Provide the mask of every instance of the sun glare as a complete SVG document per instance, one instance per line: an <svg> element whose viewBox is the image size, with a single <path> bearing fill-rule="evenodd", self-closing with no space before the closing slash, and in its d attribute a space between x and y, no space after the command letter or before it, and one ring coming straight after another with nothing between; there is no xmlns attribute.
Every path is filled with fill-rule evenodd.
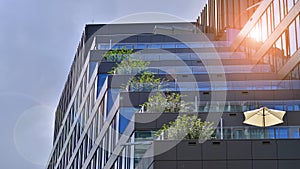
<svg viewBox="0 0 300 169"><path fill-rule="evenodd" d="M261 33L259 29L257 28L259 27L254 27L249 34L249 37L253 39L258 42L259 41L261 41Z"/></svg>

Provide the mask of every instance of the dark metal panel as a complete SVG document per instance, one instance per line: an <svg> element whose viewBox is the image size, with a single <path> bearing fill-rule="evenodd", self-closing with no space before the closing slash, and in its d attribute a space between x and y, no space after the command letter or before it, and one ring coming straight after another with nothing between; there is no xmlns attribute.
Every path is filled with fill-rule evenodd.
<svg viewBox="0 0 300 169"><path fill-rule="evenodd" d="M155 161L153 165L154 165L154 169L176 169L177 167L176 168L177 164L176 161Z"/></svg>
<svg viewBox="0 0 300 169"><path fill-rule="evenodd" d="M189 160L189 161L193 160L197 161L202 160L202 144L200 144L198 140L187 140L180 142L177 146L177 160Z"/></svg>
<svg viewBox="0 0 300 169"><path fill-rule="evenodd" d="M178 117L178 113L163 113L160 118L157 119L157 126L155 127L160 128L165 124L167 124L171 121L176 121L174 120Z"/></svg>
<svg viewBox="0 0 300 169"><path fill-rule="evenodd" d="M244 117L244 116L242 112L233 113L233 112L231 113L223 113L222 117L223 119L223 123L224 127L231 126L241 126L243 125Z"/></svg>
<svg viewBox="0 0 300 169"><path fill-rule="evenodd" d="M292 112L287 112L285 118L286 116L287 125L292 126L299 126L300 124L300 112L298 111L290 111Z"/></svg>
<svg viewBox="0 0 300 169"><path fill-rule="evenodd" d="M227 169L252 169L252 160L230 160L228 161L227 162Z"/></svg>
<svg viewBox="0 0 300 169"><path fill-rule="evenodd" d="M226 141L212 141L210 140L203 143L202 147L203 157L202 155L203 160L225 160L227 159L226 155L227 147Z"/></svg>
<svg viewBox="0 0 300 169"><path fill-rule="evenodd" d="M252 159L251 146L251 141L245 141L233 140L231 141L227 141L227 159L230 160L243 160Z"/></svg>
<svg viewBox="0 0 300 169"><path fill-rule="evenodd" d="M269 160L276 159L277 157L277 145L276 140L253 140L252 143L252 153L253 159L262 159Z"/></svg>
<svg viewBox="0 0 300 169"><path fill-rule="evenodd" d="M277 169L277 161L275 160L253 160L253 169Z"/></svg>
<svg viewBox="0 0 300 169"><path fill-rule="evenodd" d="M202 161L177 161L177 169L202 169Z"/></svg>
<svg viewBox="0 0 300 169"><path fill-rule="evenodd" d="M293 159L300 159L300 141L298 140L277 140L278 152L278 159L284 159L288 160Z"/></svg>
<svg viewBox="0 0 300 169"><path fill-rule="evenodd" d="M203 169L227 169L226 161L203 161Z"/></svg>
<svg viewBox="0 0 300 169"><path fill-rule="evenodd" d="M160 114L154 113L136 113L135 116L135 130L139 131L142 130L157 130L157 118L159 118Z"/></svg>
<svg viewBox="0 0 300 169"><path fill-rule="evenodd" d="M300 165L300 161L299 159L297 160L278 160L278 169L294 169L299 167Z"/></svg>
<svg viewBox="0 0 300 169"><path fill-rule="evenodd" d="M171 160L175 162L175 166L176 164L176 153L177 149L176 146L177 142L175 141L166 141L168 142L162 141L157 141L153 143L154 145L154 151L155 155L154 160L156 161L160 161L165 160L163 161Z"/></svg>

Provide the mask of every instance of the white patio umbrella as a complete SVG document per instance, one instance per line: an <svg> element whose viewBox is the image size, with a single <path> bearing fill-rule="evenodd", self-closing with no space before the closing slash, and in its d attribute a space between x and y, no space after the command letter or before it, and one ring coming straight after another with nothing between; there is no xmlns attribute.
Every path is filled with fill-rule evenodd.
<svg viewBox="0 0 300 169"><path fill-rule="evenodd" d="M266 127L276 125L282 123L283 123L283 118L286 112L284 111L277 110L271 109L266 108L268 107L263 107L258 109L244 112L245 120L243 123L255 126L262 127Z"/></svg>

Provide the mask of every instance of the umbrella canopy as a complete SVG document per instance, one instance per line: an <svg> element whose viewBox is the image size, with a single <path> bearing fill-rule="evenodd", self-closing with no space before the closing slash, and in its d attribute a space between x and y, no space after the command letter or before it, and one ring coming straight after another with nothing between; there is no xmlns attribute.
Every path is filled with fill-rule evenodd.
<svg viewBox="0 0 300 169"><path fill-rule="evenodd" d="M283 123L283 116L284 116L286 112L284 111L269 109L265 107L262 107L262 108L245 112L244 113L245 119L244 123L247 124L260 127L266 127L276 125L282 123Z"/></svg>

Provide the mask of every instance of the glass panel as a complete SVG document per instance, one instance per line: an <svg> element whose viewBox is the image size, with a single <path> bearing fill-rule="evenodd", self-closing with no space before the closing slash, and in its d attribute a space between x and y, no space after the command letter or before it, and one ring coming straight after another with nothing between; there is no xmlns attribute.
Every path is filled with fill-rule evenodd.
<svg viewBox="0 0 300 169"><path fill-rule="evenodd" d="M187 46L183 43L177 43L176 46L176 48L187 48Z"/></svg>
<svg viewBox="0 0 300 169"><path fill-rule="evenodd" d="M146 47L146 45L144 44L138 44L134 47L137 49L145 49Z"/></svg>
<svg viewBox="0 0 300 169"><path fill-rule="evenodd" d="M290 10L294 5L294 4L293 0L287 0L288 6L288 11L290 11Z"/></svg>
<svg viewBox="0 0 300 169"><path fill-rule="evenodd" d="M289 27L289 36L290 52L290 56L291 56L296 52L297 48L296 36L295 27L295 22L293 22Z"/></svg>
<svg viewBox="0 0 300 169"><path fill-rule="evenodd" d="M106 79L108 75L106 74L100 74L98 75L97 90L97 96L98 98L98 94L99 94L102 87L103 86Z"/></svg>
<svg viewBox="0 0 300 169"><path fill-rule="evenodd" d="M299 18L300 15L298 15L298 17L296 19L296 25L297 39L296 40L298 44L298 50L300 47L300 16Z"/></svg>
<svg viewBox="0 0 300 169"><path fill-rule="evenodd" d="M120 110L119 125L119 130L120 134L124 134L123 133L128 125L135 112L139 109L130 107L128 108L129 107L125 108L127 107L122 107Z"/></svg>
<svg viewBox="0 0 300 169"><path fill-rule="evenodd" d="M152 49L157 49L161 48L161 45L159 44L149 44L148 43L147 48Z"/></svg>
<svg viewBox="0 0 300 169"><path fill-rule="evenodd" d="M119 93L120 93L120 89L109 89L107 92L107 114L109 113L113 105L116 100Z"/></svg>
<svg viewBox="0 0 300 169"><path fill-rule="evenodd" d="M164 44L162 44L162 48L175 48L175 44L173 43L174 44L168 43Z"/></svg>

